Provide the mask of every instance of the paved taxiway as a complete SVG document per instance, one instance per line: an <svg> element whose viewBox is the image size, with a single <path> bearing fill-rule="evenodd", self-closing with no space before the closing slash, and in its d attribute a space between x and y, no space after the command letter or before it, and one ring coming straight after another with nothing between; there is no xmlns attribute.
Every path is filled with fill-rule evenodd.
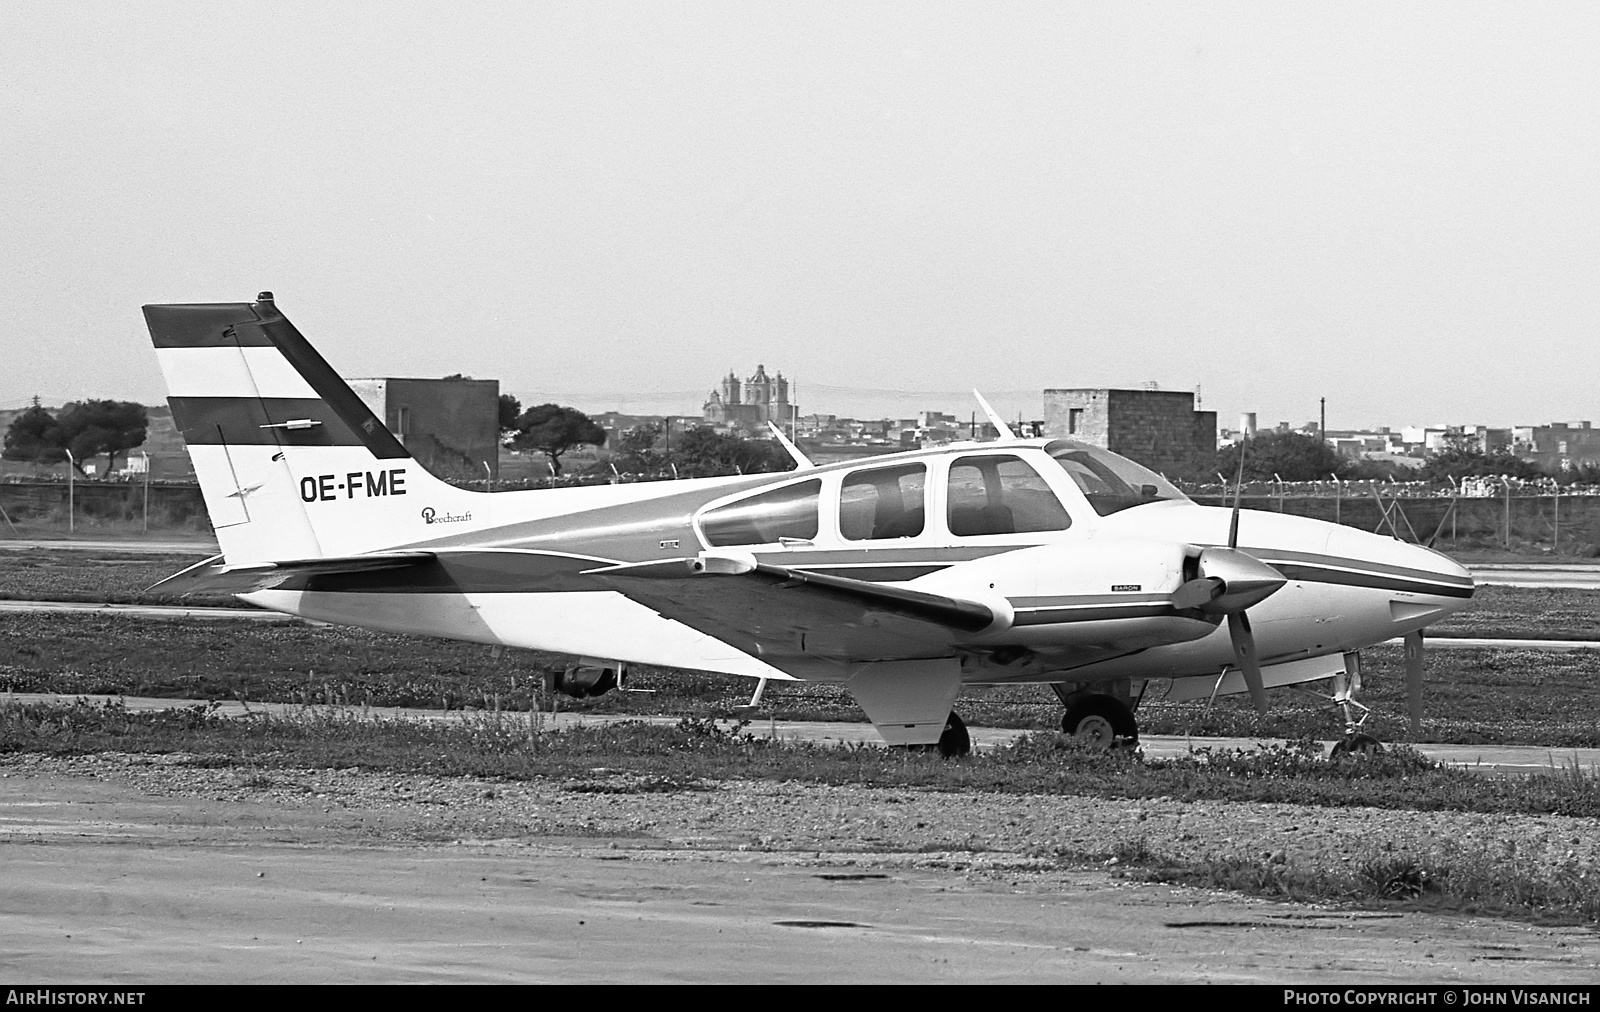
<svg viewBox="0 0 1600 1012"><path fill-rule="evenodd" d="M0 549L25 550L52 550L85 551L137 554L190 554L211 556L220 552L215 539L175 539L159 540L137 539L50 539L0 538Z"/></svg>
<svg viewBox="0 0 1600 1012"><path fill-rule="evenodd" d="M1600 565L1582 564L1520 565L1516 564L1482 564L1468 567L1476 584L1526 588L1600 589Z"/></svg>

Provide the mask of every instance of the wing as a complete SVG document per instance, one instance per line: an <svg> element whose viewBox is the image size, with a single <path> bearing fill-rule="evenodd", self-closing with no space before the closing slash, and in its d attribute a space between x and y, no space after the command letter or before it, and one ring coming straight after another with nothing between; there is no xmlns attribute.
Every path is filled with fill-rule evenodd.
<svg viewBox="0 0 1600 1012"><path fill-rule="evenodd" d="M962 640L994 623L995 615L987 605L950 596L755 562L706 557L590 570L585 575L602 580L641 605L781 667L784 659L840 662L948 657Z"/></svg>

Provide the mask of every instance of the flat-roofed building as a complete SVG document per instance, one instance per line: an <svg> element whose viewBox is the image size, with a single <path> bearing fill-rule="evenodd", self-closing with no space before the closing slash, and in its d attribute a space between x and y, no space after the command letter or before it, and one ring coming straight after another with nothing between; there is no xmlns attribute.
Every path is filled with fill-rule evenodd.
<svg viewBox="0 0 1600 1012"><path fill-rule="evenodd" d="M1217 445L1217 412L1195 410L1193 392L1102 388L1044 389L1044 434L1049 437L1066 437L1102 447L1169 475L1181 475L1214 459Z"/></svg>
<svg viewBox="0 0 1600 1012"><path fill-rule="evenodd" d="M420 464L439 477L460 480L480 480L486 477L499 478L498 381L463 378L432 379L392 378L347 378L348 384Z"/></svg>

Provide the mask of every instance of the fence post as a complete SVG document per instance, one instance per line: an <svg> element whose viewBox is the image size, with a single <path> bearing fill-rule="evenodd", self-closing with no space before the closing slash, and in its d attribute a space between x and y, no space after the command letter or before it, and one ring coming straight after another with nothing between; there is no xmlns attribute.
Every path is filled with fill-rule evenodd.
<svg viewBox="0 0 1600 1012"><path fill-rule="evenodd" d="M1508 479L1502 479L1505 490L1505 547L1509 550L1511 546L1511 487Z"/></svg>
<svg viewBox="0 0 1600 1012"><path fill-rule="evenodd" d="M1554 523L1553 552L1559 553L1559 526L1560 516L1559 512L1560 504L1560 487L1558 483L1554 490Z"/></svg>

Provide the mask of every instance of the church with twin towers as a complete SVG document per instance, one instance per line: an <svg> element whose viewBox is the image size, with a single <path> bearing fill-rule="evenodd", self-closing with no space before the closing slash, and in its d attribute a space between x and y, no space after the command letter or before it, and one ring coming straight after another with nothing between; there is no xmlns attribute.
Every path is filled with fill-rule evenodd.
<svg viewBox="0 0 1600 1012"><path fill-rule="evenodd" d="M754 433L764 432L768 421L787 427L796 416L796 409L790 402L789 382L780 372L774 377L767 375L763 364L758 366L754 374L741 382L732 370L720 381L718 389L712 391L703 407L703 421L712 426Z"/></svg>

